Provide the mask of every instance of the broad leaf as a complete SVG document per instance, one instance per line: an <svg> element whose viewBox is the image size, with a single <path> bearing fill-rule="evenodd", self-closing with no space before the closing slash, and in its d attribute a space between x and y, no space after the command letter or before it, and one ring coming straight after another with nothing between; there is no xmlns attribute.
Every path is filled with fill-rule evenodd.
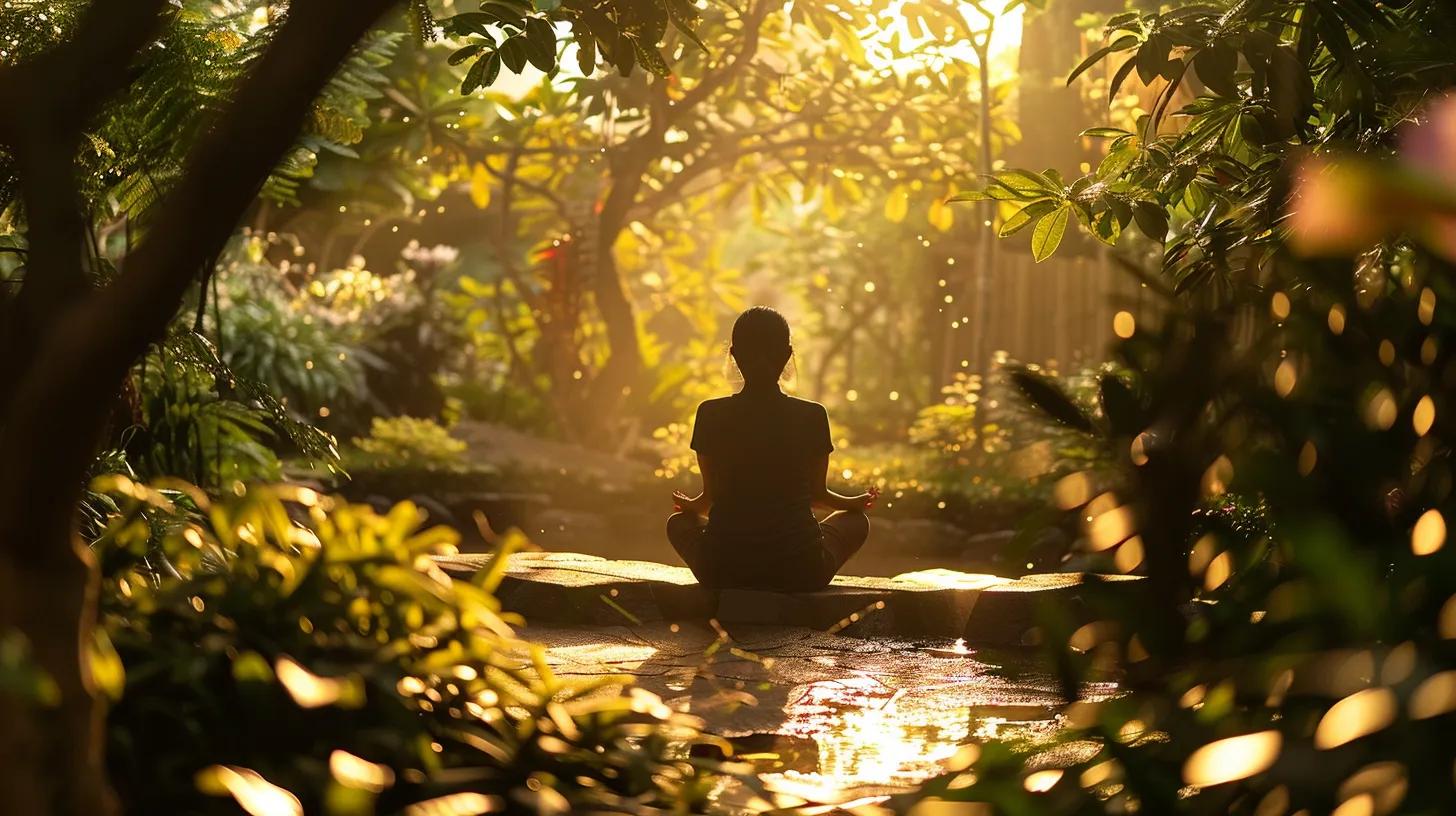
<svg viewBox="0 0 1456 816"><path fill-rule="evenodd" d="M1063 240L1072 209L1069 204L1064 204L1054 212L1041 218L1033 231L1032 248L1034 259L1039 263L1052 256Z"/></svg>

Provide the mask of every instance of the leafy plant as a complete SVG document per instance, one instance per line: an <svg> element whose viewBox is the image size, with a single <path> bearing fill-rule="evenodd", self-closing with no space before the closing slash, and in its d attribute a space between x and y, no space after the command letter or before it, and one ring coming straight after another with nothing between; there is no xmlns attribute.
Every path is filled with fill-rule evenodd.
<svg viewBox="0 0 1456 816"><path fill-rule="evenodd" d="M459 90L464 95L495 82L503 66L518 74L529 64L552 77L560 69L553 24L568 23L577 46L577 68L585 77L593 74L599 61L616 67L623 77L629 75L636 64L655 74L666 76L670 69L659 48L670 25L701 46L693 30L700 13L697 7L685 0L672 0L659 4L623 7L611 15L596 5L572 0L549 0L535 4L521 0L485 0L477 11L463 12L440 20L446 33L465 39L465 44L450 56L452 66L473 59Z"/></svg>
<svg viewBox="0 0 1456 816"><path fill-rule="evenodd" d="M272 391L292 415L303 421L345 427L362 425L375 408L366 375L370 367L383 364L361 346L367 341L365 310L376 305L371 294L366 297L342 293L318 279L306 282L301 291L288 282L281 271L269 265L233 264L220 279L219 308L209 323L219 335L220 354L232 370ZM336 310L331 303L335 300L343 301Z"/></svg>
<svg viewBox="0 0 1456 816"><path fill-rule="evenodd" d="M377 418L372 419L369 437L354 438L349 460L355 467L380 468L454 469L464 465L465 443L451 436L448 430L433 420L409 417Z"/></svg>
<svg viewBox="0 0 1456 816"><path fill-rule="evenodd" d="M1190 303L1173 308L1162 328L1139 330L1114 348L1125 375L1102 381L1102 417L1093 416L1044 380L1024 376L1028 397L1102 446L1113 474L1069 474L1054 490L1060 506L1078 516L1087 550L1111 555L1120 570L1146 576L1139 592L1093 583L1085 618L1049 608L1041 621L1044 641L1068 700L1067 731L1050 745L987 744L965 748L948 773L897 806L906 810L921 798L990 803L1003 812L1096 813L1444 812L1455 752L1443 736L1456 712L1456 583L1447 523L1456 511L1451 452L1451 350L1456 342L1455 276L1440 230L1414 234L1375 233L1356 255L1317 261L1276 250L1262 291L1240 290L1218 306ZM1399 178L1378 199L1398 209L1382 225L1394 230L1445 218L1444 196L1402 196ZM1362 189L1313 185L1294 196L1295 206L1359 211L1369 201L1324 199ZM1446 101L1410 137L1442 147L1431 156L1451 157ZM1085 680L1118 676L1125 693L1101 704L1079 699ZM1456 176L1427 167L1428 182L1449 187ZM1299 243L1329 249L1316 234ZM1392 178L1413 169L1386 167ZM1056 752L1076 743L1075 756Z"/></svg>
<svg viewBox="0 0 1456 816"><path fill-rule="evenodd" d="M101 678L117 698L107 723L113 776L128 810L140 812L236 813L220 794L243 802L263 793L299 812L395 813L409 806L520 811L703 809L721 778L712 762L686 758L689 745L703 740L694 721L641 690L611 691L617 677L583 684L555 679L537 649L517 640L491 592L503 571L491 568L472 581L447 578L429 556L452 552L456 534L444 528L419 529L421 514L407 503L381 515L297 488L254 488L215 502L194 489L164 492L121 477L106 477L96 486L115 498L118 510L94 548L108 565L102 590L103 628L118 662L102 661Z"/></svg>
<svg viewBox="0 0 1456 816"><path fill-rule="evenodd" d="M1110 140L1107 156L1093 171L1067 181L1058 172L1011 169L986 175L982 188L956 196L959 201L994 200L1008 208L999 231L1004 237L1031 228L1033 255L1040 261L1055 252L1073 218L1096 239L1113 246L1131 225L1163 248L1162 267L1180 293L1211 285L1222 291L1252 283L1272 261L1282 240L1281 212L1289 161L1306 153L1350 146L1375 156L1390 153L1398 129L1432 89L1456 83L1456 65L1447 46L1456 26L1450 5L1422 0L1399 3L1268 0L1224 0L1117 14L1107 20L1106 44L1072 72L1069 83L1103 60L1121 59L1109 88L1114 97L1134 74L1153 93L1151 107L1133 128L1099 127L1083 135Z"/></svg>

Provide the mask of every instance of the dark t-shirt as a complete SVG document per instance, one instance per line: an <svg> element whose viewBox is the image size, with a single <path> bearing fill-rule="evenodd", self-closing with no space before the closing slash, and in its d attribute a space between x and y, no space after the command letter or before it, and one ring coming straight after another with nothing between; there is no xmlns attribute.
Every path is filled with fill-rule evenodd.
<svg viewBox="0 0 1456 816"><path fill-rule="evenodd" d="M822 565L822 536L810 506L822 461L833 449L826 410L820 404L785 395L776 388L750 389L728 397L706 401L699 406L690 447L711 462L715 473L713 503L705 533L714 559L729 574L761 573L778 569L799 572Z"/></svg>

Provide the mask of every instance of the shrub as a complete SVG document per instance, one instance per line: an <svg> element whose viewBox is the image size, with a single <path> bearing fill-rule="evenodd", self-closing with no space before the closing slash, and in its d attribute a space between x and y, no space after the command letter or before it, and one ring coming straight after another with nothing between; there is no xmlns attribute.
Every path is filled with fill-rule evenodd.
<svg viewBox="0 0 1456 816"><path fill-rule="evenodd" d="M356 466L377 469L398 468L451 470L464 465L465 443L451 436L448 430L433 420L408 417L389 418L374 418L371 422L369 437L353 439L353 448L348 455L348 461Z"/></svg>
<svg viewBox="0 0 1456 816"><path fill-rule="evenodd" d="M99 682L116 698L108 723L112 774L129 813L233 813L237 806L209 794L273 798L295 813L392 813L431 799L439 812L563 812L571 810L702 809L720 778L713 762L687 758L691 744L704 741L695 721L639 689L613 690L620 677L580 684L555 679L538 649L519 641L492 593L502 571L494 568L469 581L446 577L430 556L452 552L457 534L444 528L420 529L421 514L407 502L382 515L299 488L253 488L214 502L191 487L161 490L111 475L95 486L113 498L116 510L95 548L103 563L102 638L95 663Z"/></svg>

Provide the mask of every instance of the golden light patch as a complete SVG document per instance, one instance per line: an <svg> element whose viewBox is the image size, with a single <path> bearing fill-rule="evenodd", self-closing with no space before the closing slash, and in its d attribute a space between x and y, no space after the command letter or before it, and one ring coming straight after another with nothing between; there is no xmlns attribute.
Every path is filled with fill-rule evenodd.
<svg viewBox="0 0 1456 816"><path fill-rule="evenodd" d="M1408 790L1407 772L1404 766L1395 761L1382 761L1368 764L1353 774L1341 784L1338 790L1338 797L1346 803L1362 797L1368 797L1371 813L1381 816L1394 812L1402 802Z"/></svg>
<svg viewBox="0 0 1456 816"><path fill-rule="evenodd" d="M255 771L243 767L214 765L203 769L197 776L198 788L206 793L230 795L244 811L252 816L303 816L304 811L300 800L291 792L270 782Z"/></svg>
<svg viewBox="0 0 1456 816"><path fill-rule="evenodd" d="M1232 482L1234 475L1234 466L1227 456L1220 456L1205 472L1202 478L1202 487L1204 494L1210 497L1218 497L1228 492L1228 485Z"/></svg>
<svg viewBox="0 0 1456 816"><path fill-rule="evenodd" d="M1186 784L1204 787L1245 779L1267 770L1278 759L1282 746L1282 737L1277 731L1269 730L1220 740L1199 748L1190 755L1183 768L1183 777Z"/></svg>
<svg viewBox="0 0 1456 816"><path fill-rule="evenodd" d="M1204 575L1204 589L1211 592L1223 585L1232 574L1232 558L1229 552L1222 552L1211 561L1207 570Z"/></svg>
<svg viewBox="0 0 1456 816"><path fill-rule="evenodd" d="M1114 565L1118 571L1125 574L1130 573L1143 563L1145 555L1144 546L1140 537L1135 536L1125 541L1118 549L1114 556Z"/></svg>
<svg viewBox="0 0 1456 816"><path fill-rule="evenodd" d="M1271 298L1270 307L1271 314L1276 320L1281 321L1287 320L1291 313L1292 309L1292 305L1290 299L1286 293L1279 291L1273 294Z"/></svg>
<svg viewBox="0 0 1456 816"><path fill-rule="evenodd" d="M1377 430L1387 430L1394 425L1398 410L1394 396L1388 388L1382 388L1377 391L1367 400L1364 413L1365 422L1371 428Z"/></svg>
<svg viewBox="0 0 1456 816"><path fill-rule="evenodd" d="M1053 488L1053 497L1058 507L1063 510L1070 510L1082 506L1091 500L1094 488L1091 477L1087 472L1079 472L1067 476L1059 480Z"/></svg>
<svg viewBox="0 0 1456 816"><path fill-rule="evenodd" d="M278 658L275 665L275 672L279 681L298 705L304 708L317 708L337 702L343 694L344 684L339 680L323 677L313 674L287 656Z"/></svg>
<svg viewBox="0 0 1456 816"><path fill-rule="evenodd" d="M1281 397L1288 397L1294 391L1298 379L1296 366L1292 360L1286 359L1280 363L1275 372L1274 379L1275 392Z"/></svg>
<svg viewBox="0 0 1456 816"><path fill-rule="evenodd" d="M1418 520L1412 529L1410 542L1412 551L1416 556L1424 556L1433 554L1441 549L1445 544L1447 533L1447 526L1443 516L1438 510L1432 509L1425 512Z"/></svg>
<svg viewBox="0 0 1456 816"><path fill-rule="evenodd" d="M1089 548L1094 551L1100 551L1110 549L1130 537L1135 532L1135 516L1131 507L1125 505L1104 512L1096 516L1091 523L1088 530Z"/></svg>
<svg viewBox="0 0 1456 816"><path fill-rule="evenodd" d="M1318 451L1316 445L1311 441L1306 441L1300 450L1297 462L1298 472L1303 476L1307 476L1311 474L1317 465L1318 459Z"/></svg>
<svg viewBox="0 0 1456 816"><path fill-rule="evenodd" d="M1413 693L1408 703L1409 714L1411 718L1417 720L1433 718L1456 710L1456 671L1445 671L1431 676L1422 682Z"/></svg>
<svg viewBox="0 0 1456 816"><path fill-rule="evenodd" d="M1397 701L1392 691L1386 688L1372 688L1359 691L1344 698L1331 707L1321 719L1316 729L1314 743L1318 749L1332 749L1377 732L1389 726L1394 720L1397 708Z"/></svg>
<svg viewBox="0 0 1456 816"><path fill-rule="evenodd" d="M331 774L336 781L346 787L377 793L382 791L393 785L395 778L393 770L386 766L368 761L344 750L335 750L331 753L329 762Z"/></svg>
<svg viewBox="0 0 1456 816"><path fill-rule="evenodd" d="M1456 596L1452 596L1443 605L1439 613L1438 622L1438 632L1443 639L1456 639Z"/></svg>
<svg viewBox="0 0 1456 816"><path fill-rule="evenodd" d="M1134 316L1130 312L1124 311L1120 311L1114 316L1113 323L1113 330L1117 337L1124 339L1130 339L1136 332L1136 321Z"/></svg>
<svg viewBox="0 0 1456 816"><path fill-rule="evenodd" d="M1049 791L1060 781L1064 774L1063 770L1053 769L1035 771L1024 779L1024 787L1028 792L1040 793Z"/></svg>
<svg viewBox="0 0 1456 816"><path fill-rule="evenodd" d="M1412 417L1413 428L1420 437L1428 434L1433 426L1436 416L1436 405L1431 396L1427 395L1418 402Z"/></svg>

